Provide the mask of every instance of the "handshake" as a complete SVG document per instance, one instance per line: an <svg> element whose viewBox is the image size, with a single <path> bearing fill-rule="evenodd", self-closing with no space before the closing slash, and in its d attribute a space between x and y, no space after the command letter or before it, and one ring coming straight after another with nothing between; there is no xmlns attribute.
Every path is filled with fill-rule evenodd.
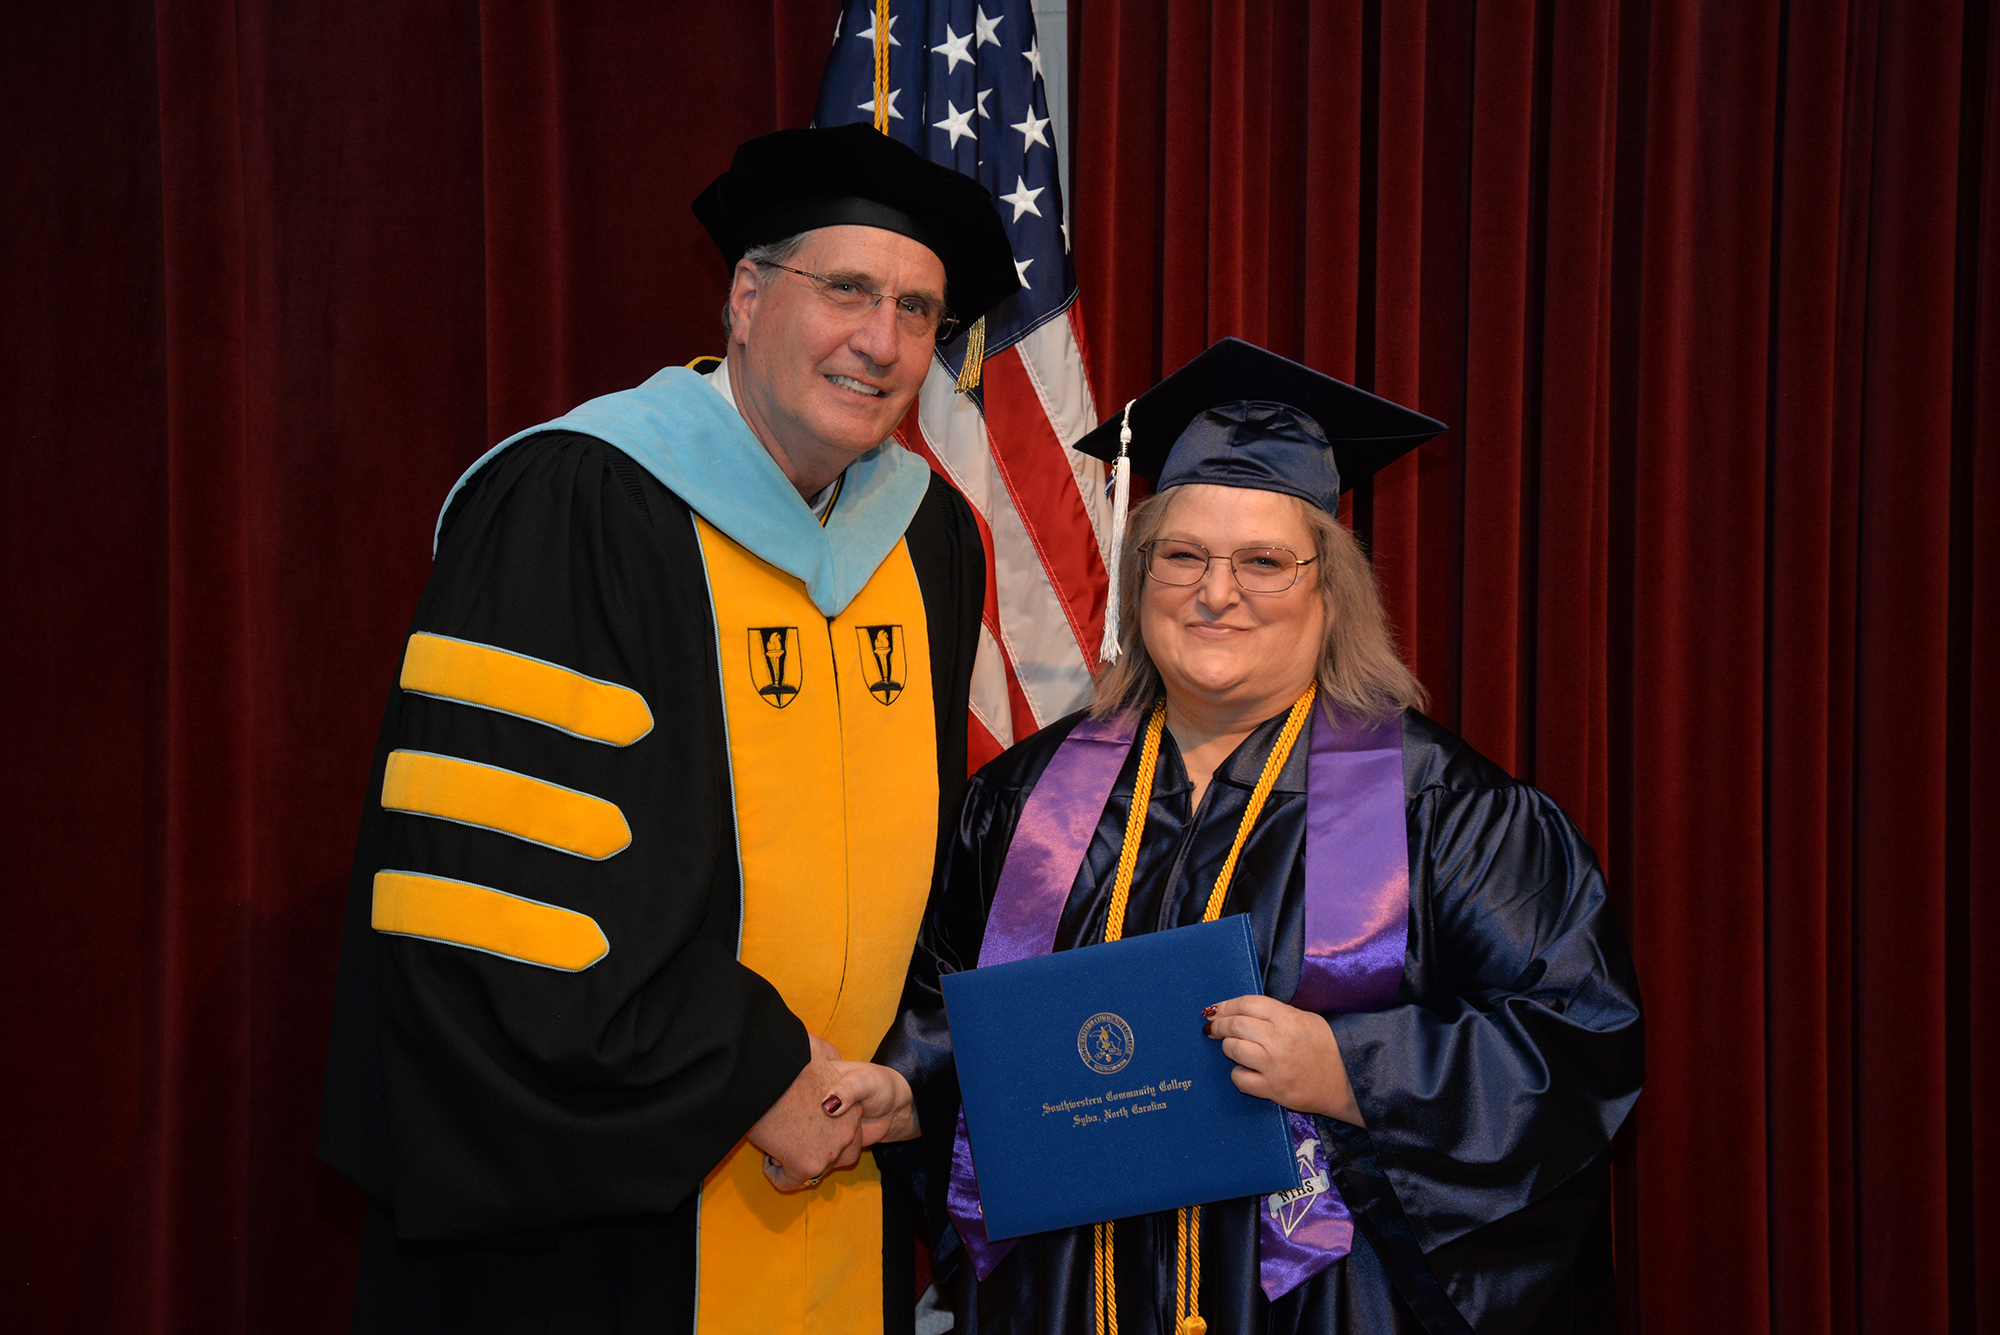
<svg viewBox="0 0 2000 1335"><path fill-rule="evenodd" d="M764 1173L778 1191L789 1193L815 1187L826 1173L854 1167L862 1150L880 1142L914 1139L920 1132L909 1083L899 1071L872 1063L844 1061L831 1043L812 1035L812 1058L777 1102L750 1128L746 1138L764 1154Z"/></svg>

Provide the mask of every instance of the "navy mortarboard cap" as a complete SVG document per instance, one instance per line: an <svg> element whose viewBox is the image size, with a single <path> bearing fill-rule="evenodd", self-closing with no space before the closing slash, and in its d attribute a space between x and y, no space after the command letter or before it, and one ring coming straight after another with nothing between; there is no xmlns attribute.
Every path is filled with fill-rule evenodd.
<svg viewBox="0 0 2000 1335"><path fill-rule="evenodd" d="M1131 468L1161 489L1192 482L1274 491L1297 496L1332 514L1343 489L1448 428L1442 423L1242 340L1225 337L1133 401L1128 412L1114 416L1078 441L1074 448L1110 462L1119 458L1121 429L1129 420Z"/></svg>
<svg viewBox="0 0 2000 1335"><path fill-rule="evenodd" d="M1101 657L1107 662L1118 656L1119 574L1131 471L1154 482L1159 490L1194 482L1294 495L1328 513L1336 513L1343 484L1368 475L1448 428L1442 423L1237 338L1223 338L1075 443L1075 449L1115 464L1110 594Z"/></svg>
<svg viewBox="0 0 2000 1335"><path fill-rule="evenodd" d="M738 146L729 170L714 180L693 203L693 211L731 265L749 248L819 227L848 224L876 227L909 236L934 252L945 267L950 309L968 324L1021 287L1003 222L987 190L971 177L931 161L864 122L831 127L779 130Z"/></svg>

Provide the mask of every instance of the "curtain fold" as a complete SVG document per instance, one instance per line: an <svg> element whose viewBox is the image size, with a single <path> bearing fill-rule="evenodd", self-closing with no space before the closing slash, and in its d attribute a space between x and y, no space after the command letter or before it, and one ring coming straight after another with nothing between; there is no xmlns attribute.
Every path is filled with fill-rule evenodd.
<svg viewBox="0 0 2000 1335"><path fill-rule="evenodd" d="M1987 7L1968 13L1966 40L1968 83L1960 188L1962 208L1976 208L1976 223L1964 231L1957 299L1960 318L1959 365L1971 364L1971 373L1955 375L1953 511L1953 717L1965 720L1948 753L1947 900L1947 1001L1957 1022L1948 1035L1947 1143L1959 1169L1951 1175L1951 1298L1954 1320L1983 1332L1995 1328L1993 1291L2000 1278L2000 1154L1994 1147L1991 1118L1978 1115L2000 1101L2000 1019L1977 1002L2000 982L2000 865L1975 853L1989 813L2000 809L2000 775L1989 759L2000 752L2000 713L1989 686L2000 679L2000 585L1978 574L2000 568L2000 527L1977 519L2000 512L2000 377L1989 370L2000 360L2000 177L1986 165L2000 160L2000 27Z"/></svg>
<svg viewBox="0 0 2000 1335"><path fill-rule="evenodd" d="M1996 1330L1993 1026L1977 1003L1996 957L1990 877L1979 854L1994 608L1992 250L1993 34L1985 5L1440 0L1270 5L1254 16L1221 0L1169 0L1158 23L1138 0L1091 0L1080 22L1075 242L1103 401L1118 402L1224 333L1258 341L1452 422L1454 430L1355 490L1353 511L1436 713L1489 755L1558 796L1605 856L1638 953L1650 1020L1649 1088L1618 1148L1615 1183L1623 1321L1629 1330ZM1310 163L1284 183L1261 177L1281 163Z"/></svg>

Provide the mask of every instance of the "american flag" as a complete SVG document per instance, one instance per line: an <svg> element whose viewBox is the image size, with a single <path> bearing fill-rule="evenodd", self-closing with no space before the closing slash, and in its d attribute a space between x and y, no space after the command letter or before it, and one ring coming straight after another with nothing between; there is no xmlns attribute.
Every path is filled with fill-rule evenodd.
<svg viewBox="0 0 2000 1335"><path fill-rule="evenodd" d="M1043 60L1029 0L893 0L886 23L888 133L935 161L975 177L995 196L1025 289L987 315L987 349L981 387L964 395L954 389L965 340L941 349L899 437L960 489L979 517L989 556L987 599L973 681L969 733L972 766L1086 702L1102 630L1106 585L1102 550L1109 523L1104 466L1067 448L1099 421L1086 376L1085 344L1044 83ZM850 0L837 26L814 120L821 125L876 120L877 0Z"/></svg>

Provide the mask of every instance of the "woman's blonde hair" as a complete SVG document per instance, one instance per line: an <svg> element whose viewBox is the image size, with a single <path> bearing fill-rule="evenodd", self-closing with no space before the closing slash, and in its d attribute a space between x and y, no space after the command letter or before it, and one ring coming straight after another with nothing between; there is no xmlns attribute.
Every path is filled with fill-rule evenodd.
<svg viewBox="0 0 2000 1335"><path fill-rule="evenodd" d="M1398 653L1369 558L1352 532L1334 517L1301 499L1292 498L1313 537L1316 583L1326 615L1317 678L1322 699L1349 714L1377 720L1403 707L1423 708L1428 701L1424 689ZM1146 587L1147 546L1162 530L1174 489L1142 501L1130 514L1118 578L1123 614L1119 631L1120 657L1097 676L1091 716L1102 719L1147 706L1163 690L1162 679L1140 636L1140 602Z"/></svg>

